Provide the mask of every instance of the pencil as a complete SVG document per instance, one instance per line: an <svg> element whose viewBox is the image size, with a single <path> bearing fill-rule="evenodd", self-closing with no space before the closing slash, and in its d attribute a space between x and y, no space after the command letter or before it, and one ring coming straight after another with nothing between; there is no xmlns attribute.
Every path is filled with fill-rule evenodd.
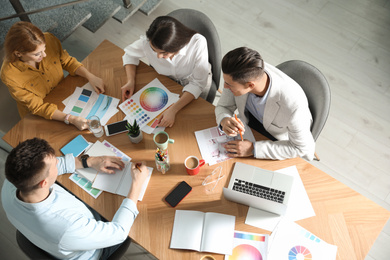
<svg viewBox="0 0 390 260"><path fill-rule="evenodd" d="M136 163L135 167L141 172L142 170L140 168L141 163L140 165L140 163Z"/></svg>
<svg viewBox="0 0 390 260"><path fill-rule="evenodd" d="M240 138L241 136L241 141L243 141L242 130L239 130ZM235 118L238 122L237 114L235 114Z"/></svg>

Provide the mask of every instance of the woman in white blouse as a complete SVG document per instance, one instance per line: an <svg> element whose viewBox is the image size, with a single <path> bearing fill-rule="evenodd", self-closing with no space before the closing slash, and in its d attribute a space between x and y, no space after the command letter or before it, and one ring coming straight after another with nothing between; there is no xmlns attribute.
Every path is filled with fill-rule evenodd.
<svg viewBox="0 0 390 260"><path fill-rule="evenodd" d="M183 86L183 92L178 102L174 103L168 110L164 112L160 121L159 126L166 127L171 127L174 123L176 113L193 100L200 96L205 98L207 94L205 90L208 90L211 84L211 66L208 60L208 55L207 42L205 38L195 31L185 26L174 18L167 16L161 16L154 20L147 31L146 36L141 36L140 39L125 48L125 53L123 57L123 61L127 76L128 81L122 88L122 100L124 101L134 94L136 66L139 64L139 60L144 57L148 59L150 64L159 74L168 76Z"/></svg>

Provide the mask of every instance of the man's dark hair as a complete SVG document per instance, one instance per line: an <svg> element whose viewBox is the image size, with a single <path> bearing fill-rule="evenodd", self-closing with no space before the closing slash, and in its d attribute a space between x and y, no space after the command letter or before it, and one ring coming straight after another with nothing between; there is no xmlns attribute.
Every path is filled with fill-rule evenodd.
<svg viewBox="0 0 390 260"><path fill-rule="evenodd" d="M186 45L188 44L194 34L197 32L187 27L174 18L167 16L160 16L155 19L150 26L146 33L147 38L154 47L169 53L176 53Z"/></svg>
<svg viewBox="0 0 390 260"><path fill-rule="evenodd" d="M262 58L260 54L256 51L246 47L239 47L229 52L223 57L222 62L222 70L224 74L231 76L233 80L241 84L244 84L254 79L261 78L264 73L264 63Z"/></svg>
<svg viewBox="0 0 390 260"><path fill-rule="evenodd" d="M41 172L42 173L46 165L44 159L48 156L55 156L55 151L46 140L36 138L29 139L21 143L12 150L6 159L5 170L6 178L18 189L23 192L30 192L38 187L39 182L43 180Z"/></svg>

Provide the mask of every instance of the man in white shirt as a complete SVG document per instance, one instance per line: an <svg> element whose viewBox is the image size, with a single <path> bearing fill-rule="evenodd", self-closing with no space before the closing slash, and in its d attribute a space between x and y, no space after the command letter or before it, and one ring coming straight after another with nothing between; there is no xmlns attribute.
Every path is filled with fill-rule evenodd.
<svg viewBox="0 0 390 260"><path fill-rule="evenodd" d="M60 186L55 183L57 176L66 173L72 173L77 168L90 167L113 175L115 169L121 169L125 166L119 157L111 157L107 156L83 158L75 158L70 154L57 158L53 149L44 139L35 138L24 141L11 151L6 161L6 178L2 190L2 204L9 220L25 237L37 246L55 257L61 259L107 259L114 251L117 245L126 240L131 227L138 213L136 205L143 184L148 175L148 170L144 164L132 164L132 176L133 180L130 192L122 203L111 222L104 222L96 219L86 205Z"/></svg>
<svg viewBox="0 0 390 260"><path fill-rule="evenodd" d="M227 53L222 61L222 68L224 81L224 89L215 111L217 123L228 136L236 136L239 131L245 131L242 121L270 139L253 143L247 140L241 141L231 141L225 147L231 157L246 157L253 156L259 159L274 159L279 160L297 157L302 157L308 160L313 160L315 143L310 130L312 119L306 96L301 87L293 80L277 68L264 62L258 52L245 47L241 47ZM233 115L238 108L239 119L237 121Z"/></svg>

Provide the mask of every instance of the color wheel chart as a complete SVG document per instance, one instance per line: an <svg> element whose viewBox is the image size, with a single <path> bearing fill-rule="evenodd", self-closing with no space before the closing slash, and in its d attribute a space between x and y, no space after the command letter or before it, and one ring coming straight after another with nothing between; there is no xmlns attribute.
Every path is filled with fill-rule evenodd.
<svg viewBox="0 0 390 260"><path fill-rule="evenodd" d="M173 103L174 98L170 92L157 78L152 81L128 99L121 104L119 106L124 113L130 118L130 122L136 120L138 124L141 128L149 123L153 119L157 116Z"/></svg>
<svg viewBox="0 0 390 260"><path fill-rule="evenodd" d="M288 256L288 260L311 260L313 259L311 253L307 248L303 246L297 245L290 249Z"/></svg>
<svg viewBox="0 0 390 260"><path fill-rule="evenodd" d="M235 231L234 236L234 242L233 252L231 256L226 255L224 260L266 260L267 251L268 237L267 235L263 235L245 232Z"/></svg>
<svg viewBox="0 0 390 260"><path fill-rule="evenodd" d="M274 230L270 238L270 246L268 254L268 259L295 260L336 260L337 250L337 246L329 244L316 236L296 223L286 220L281 220L276 230Z"/></svg>

